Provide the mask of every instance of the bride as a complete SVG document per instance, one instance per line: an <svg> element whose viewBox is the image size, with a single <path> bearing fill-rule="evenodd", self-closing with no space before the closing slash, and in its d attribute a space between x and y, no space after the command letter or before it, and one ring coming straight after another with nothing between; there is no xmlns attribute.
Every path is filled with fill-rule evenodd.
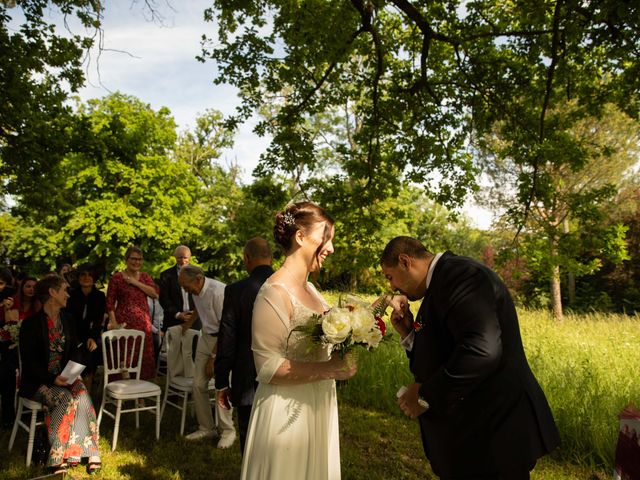
<svg viewBox="0 0 640 480"><path fill-rule="evenodd" d="M351 378L358 368L350 357L331 356L326 348L311 344L305 338L289 334L295 326L305 322L314 314L321 314L330 307L307 278L310 272L319 270L327 256L333 252L332 240L334 233L333 219L320 207L308 201L288 205L283 212L277 213L274 229L274 238L284 248L286 257L282 267L267 280L260 290L254 305L252 346L259 385L254 400L243 459L242 479L280 479L333 480L341 478L338 421L335 381Z"/></svg>

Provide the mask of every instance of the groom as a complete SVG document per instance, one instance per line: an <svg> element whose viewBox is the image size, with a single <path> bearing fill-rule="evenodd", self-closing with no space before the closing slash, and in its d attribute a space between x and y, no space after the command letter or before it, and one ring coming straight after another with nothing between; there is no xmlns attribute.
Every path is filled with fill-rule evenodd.
<svg viewBox="0 0 640 480"><path fill-rule="evenodd" d="M545 396L529 367L522 345L516 310L506 286L492 270L470 258L457 256L449 252L433 255L419 241L410 237L395 237L384 249L381 259L382 270L392 289L406 296L409 301L423 300L415 320L404 296L390 318L401 336L415 381L397 401L407 416L419 419L423 448L434 472L443 479L494 479L514 480L527 479L538 458L549 452L559 444L559 436Z"/></svg>

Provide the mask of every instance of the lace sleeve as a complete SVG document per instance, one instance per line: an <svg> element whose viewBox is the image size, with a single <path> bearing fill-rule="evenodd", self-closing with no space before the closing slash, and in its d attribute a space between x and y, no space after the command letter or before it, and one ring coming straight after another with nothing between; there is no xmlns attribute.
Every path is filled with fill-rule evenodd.
<svg viewBox="0 0 640 480"><path fill-rule="evenodd" d="M257 297L254 305L252 325L252 346L258 381L264 383L269 383L280 366L285 360L286 343L289 332L291 306L288 302L286 294L282 289L267 282L262 287Z"/></svg>

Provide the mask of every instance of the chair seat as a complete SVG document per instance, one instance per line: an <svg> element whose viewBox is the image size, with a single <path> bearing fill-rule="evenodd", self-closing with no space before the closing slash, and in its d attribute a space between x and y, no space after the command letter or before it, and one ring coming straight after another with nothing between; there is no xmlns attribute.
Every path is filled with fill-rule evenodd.
<svg viewBox="0 0 640 480"><path fill-rule="evenodd" d="M109 393L112 396L116 398L126 396L144 396L161 395L161 388L154 383L144 380L128 379L126 380L119 380L108 383L105 388Z"/></svg>
<svg viewBox="0 0 640 480"><path fill-rule="evenodd" d="M189 377L179 376L174 376L176 377L171 377L170 384L171 387L183 390L191 390L193 387L193 378Z"/></svg>
<svg viewBox="0 0 640 480"><path fill-rule="evenodd" d="M25 407L32 410L43 410L43 406L42 403L24 397L20 397L24 406Z"/></svg>
<svg viewBox="0 0 640 480"><path fill-rule="evenodd" d="M171 388L176 388L182 390L191 390L193 387L193 377L176 376L171 378L170 383ZM208 383L208 389L212 390L215 389L215 382L212 378Z"/></svg>

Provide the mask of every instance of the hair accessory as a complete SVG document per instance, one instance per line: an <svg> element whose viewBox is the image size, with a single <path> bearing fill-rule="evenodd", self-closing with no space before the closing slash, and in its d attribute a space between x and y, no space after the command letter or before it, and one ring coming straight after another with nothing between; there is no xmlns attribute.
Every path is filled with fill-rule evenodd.
<svg viewBox="0 0 640 480"><path fill-rule="evenodd" d="M289 212L285 212L283 216L283 221L284 225L291 226L295 225L295 222L294 215Z"/></svg>

